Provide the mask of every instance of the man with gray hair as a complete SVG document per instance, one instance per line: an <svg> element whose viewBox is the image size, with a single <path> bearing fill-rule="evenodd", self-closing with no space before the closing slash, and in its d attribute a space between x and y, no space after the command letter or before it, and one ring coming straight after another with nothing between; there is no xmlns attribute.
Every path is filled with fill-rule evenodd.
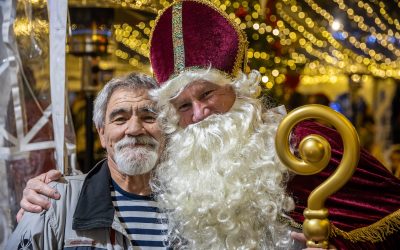
<svg viewBox="0 0 400 250"><path fill-rule="evenodd" d="M156 114L154 102L149 99L148 90L158 88L153 78L144 75L133 73L125 77L116 78L108 82L95 100L93 119L101 141L102 147L106 149L107 158L98 163L88 174L66 177L50 185L61 195L61 200L51 200L51 205L49 209L40 213L26 213L9 239L6 249L50 249L58 249L88 246L104 249L131 249L137 247L143 249L165 249L166 232L165 215L159 211L152 197L149 182L151 174L159 159L160 153L163 147L163 136L156 122Z"/></svg>
<svg viewBox="0 0 400 250"><path fill-rule="evenodd" d="M176 249L288 249L292 246L287 223L294 226L303 220L302 213L311 186L326 178L339 163L342 150L336 131L309 122L297 126L293 134L294 143L310 133L326 135L332 147L332 158L327 171L311 178L294 177L286 188L290 175L287 169L280 163L275 150L275 133L282 116L264 108L259 100L255 98L259 92L260 73L255 70L246 75L246 36L237 24L217 7L204 0L176 1L161 12L157 18L150 38L150 57L153 71L161 87L152 91L152 97L157 101L160 108L159 119L160 125L168 137L168 143L165 148L163 160L157 167L151 184L159 206L167 215L169 243ZM361 152L360 164L363 168L356 170L354 182L327 202L333 229L330 240L338 249L396 249L400 233L396 233L398 222L399 192L389 187L400 187L400 183L396 180L377 162L364 152ZM388 198L384 200L376 192L383 192ZM381 219L380 224L369 225ZM339 230L344 227L349 233ZM295 220L290 220L287 214Z"/></svg>

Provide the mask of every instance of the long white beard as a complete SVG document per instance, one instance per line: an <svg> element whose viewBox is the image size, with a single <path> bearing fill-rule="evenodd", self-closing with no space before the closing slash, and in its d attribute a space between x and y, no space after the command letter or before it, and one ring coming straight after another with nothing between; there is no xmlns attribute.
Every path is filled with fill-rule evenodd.
<svg viewBox="0 0 400 250"><path fill-rule="evenodd" d="M149 136L139 136L135 137L125 137L114 145L114 160L117 166L118 170L122 173L130 176L143 174L148 172L152 170L155 166L158 158L158 153L159 143L153 138ZM142 144L139 146L136 144Z"/></svg>
<svg viewBox="0 0 400 250"><path fill-rule="evenodd" d="M278 121L264 123L261 118L261 107L255 99L248 98L242 99L238 97L231 111L223 115L212 115L202 122L191 125L170 135L170 141L166 150L166 160L157 168L153 189L162 209L166 211L169 223L169 234L171 243L177 248L198 249L276 249L279 244L288 244L288 232L285 226L277 221L277 216L285 210L293 209L293 202L285 193L285 183L288 171L279 162L275 153L274 140Z"/></svg>

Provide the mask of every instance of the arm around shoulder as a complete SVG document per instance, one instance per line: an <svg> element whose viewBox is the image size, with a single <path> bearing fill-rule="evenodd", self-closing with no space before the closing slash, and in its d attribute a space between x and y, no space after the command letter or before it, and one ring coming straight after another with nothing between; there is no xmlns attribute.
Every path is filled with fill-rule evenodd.
<svg viewBox="0 0 400 250"><path fill-rule="evenodd" d="M47 211L45 210L40 213L34 213L26 212L11 235L7 242L6 250L27 249L62 249L64 240L63 237L63 218L65 214L62 213L64 209L62 200L51 200L51 206ZM53 182L49 185L63 193L65 186L62 179L57 182Z"/></svg>

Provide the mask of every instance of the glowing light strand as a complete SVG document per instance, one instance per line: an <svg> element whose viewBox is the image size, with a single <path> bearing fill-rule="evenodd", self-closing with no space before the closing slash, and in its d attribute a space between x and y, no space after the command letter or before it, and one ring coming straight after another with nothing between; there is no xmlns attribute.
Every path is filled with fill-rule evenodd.
<svg viewBox="0 0 400 250"><path fill-rule="evenodd" d="M373 74L379 76L386 75L381 72L385 72L389 71L394 70L399 66L397 64L393 62L389 64L386 63L382 64L377 64L375 60L364 57L361 56L356 54L351 50L347 49L348 48L344 49L343 48L331 35L331 34L322 27L320 27L321 32L324 36L326 39L327 37L330 39L327 39L329 43L333 45L336 49L341 50L347 55L359 63L361 63L368 67L368 70L372 71ZM358 64L357 68L359 68L361 72L362 71L366 72L365 68ZM281 3L277 3L277 8L278 10L282 8L283 7L278 5ZM294 20L290 21L289 25L293 24ZM358 45L359 47L359 44L355 43L356 47ZM291 4L295 3L295 1L293 2L292 0ZM353 62L349 65L353 65L354 63ZM338 64L342 66L343 66L343 62L342 64ZM391 70L389 66L393 67L392 68ZM316 56L315 52L313 56ZM322 60L325 61L327 60Z"/></svg>
<svg viewBox="0 0 400 250"><path fill-rule="evenodd" d="M389 35L377 32L375 27L370 27L364 23L364 17L354 14L354 10L350 8L345 4L343 0L333 0L346 14L349 19L350 20L355 22L359 28L365 32L369 32L377 38L377 42L382 46L386 48L392 52L398 57L400 56L400 50L394 47ZM363 3L362 8L366 10L368 14L375 16L375 23L384 31L386 31L386 27L383 23L377 16L369 5ZM361 9L360 4L364 2L360 1L358 5ZM371 10L368 9L368 7L371 8ZM393 33L393 31L390 32Z"/></svg>
<svg viewBox="0 0 400 250"><path fill-rule="evenodd" d="M391 25L394 25L397 31L400 31L400 23L398 19L394 18L393 18L386 12L387 8L384 2L376 0L369 0L369 1L374 3L379 9L379 12L384 19ZM390 34L389 32L389 35L394 35L396 39L400 39L400 33L398 32L393 33L395 34ZM399 7L400 9L400 6L398 6Z"/></svg>
<svg viewBox="0 0 400 250"><path fill-rule="evenodd" d="M381 53L377 53L375 50L368 48L368 47L365 43L359 42L359 39L353 36L350 35L345 37L345 41L346 40L351 44L358 49L360 49L364 54L368 55L376 61L379 61L387 63L391 63L393 61L392 60ZM308 4L314 11L328 21L330 25L332 25L334 20L333 16L326 11L326 10L322 8L312 0L304 0L304 2ZM345 35L349 33L342 29L344 28L339 28L340 32L345 32Z"/></svg>

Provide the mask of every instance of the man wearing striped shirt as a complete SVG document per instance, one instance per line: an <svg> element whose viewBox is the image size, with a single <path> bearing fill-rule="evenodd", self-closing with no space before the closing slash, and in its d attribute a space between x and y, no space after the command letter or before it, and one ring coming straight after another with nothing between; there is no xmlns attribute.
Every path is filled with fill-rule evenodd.
<svg viewBox="0 0 400 250"><path fill-rule="evenodd" d="M157 88L155 81L150 77L139 74L131 74L125 77L113 79L101 91L95 101L93 120L97 129L102 145L107 150L107 158L99 163L86 175L71 176L52 183L52 187L56 189L60 196L60 200L51 200L51 205L48 210L40 213L26 213L11 236L6 249L70 249L80 249L90 247L94 249L166 249L167 230L165 215L160 213L152 196L149 183L153 169L157 164L163 145L163 137L156 121L156 114L154 102L148 97L148 90Z"/></svg>

